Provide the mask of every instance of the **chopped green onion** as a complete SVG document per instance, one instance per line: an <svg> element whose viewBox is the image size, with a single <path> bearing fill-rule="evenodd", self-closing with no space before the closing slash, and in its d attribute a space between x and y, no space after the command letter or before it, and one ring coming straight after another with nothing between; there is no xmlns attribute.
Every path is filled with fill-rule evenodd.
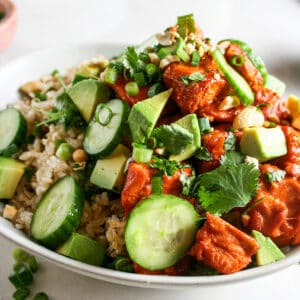
<svg viewBox="0 0 300 300"><path fill-rule="evenodd" d="M192 52L191 63L192 66L198 66L200 59L200 55L197 51L193 51L195 52Z"/></svg>
<svg viewBox="0 0 300 300"><path fill-rule="evenodd" d="M120 256L116 258L113 263L115 269L120 271L127 272L133 272L133 266L129 259L125 257Z"/></svg>
<svg viewBox="0 0 300 300"><path fill-rule="evenodd" d="M143 72L136 72L138 73L134 73L133 76L133 77L135 81L139 87L145 86L147 83L144 75Z"/></svg>
<svg viewBox="0 0 300 300"><path fill-rule="evenodd" d="M133 149L132 156L133 160L134 160L139 163L145 163L150 161L152 157L153 153L153 149L150 149L145 146L145 145L134 143L132 143Z"/></svg>
<svg viewBox="0 0 300 300"><path fill-rule="evenodd" d="M108 105L104 103L100 103L97 108L95 114L95 119L99 124L103 126L107 126L110 122L113 116L113 113L111 109Z"/></svg>
<svg viewBox="0 0 300 300"><path fill-rule="evenodd" d="M230 63L234 66L242 66L244 64L245 60L244 56L240 55L235 55L231 58Z"/></svg>
<svg viewBox="0 0 300 300"><path fill-rule="evenodd" d="M36 258L34 256L30 256L28 259L28 263L30 271L34 273L36 273L38 269L38 266Z"/></svg>
<svg viewBox="0 0 300 300"><path fill-rule="evenodd" d="M23 287L23 285L16 273L9 275L9 277L8 278L12 285L17 289Z"/></svg>
<svg viewBox="0 0 300 300"><path fill-rule="evenodd" d="M29 256L29 254L27 252L20 248L15 248L12 253L13 257L16 262L23 262L27 260Z"/></svg>
<svg viewBox="0 0 300 300"><path fill-rule="evenodd" d="M161 176L153 176L151 180L152 192L154 194L161 194L163 191L163 180Z"/></svg>
<svg viewBox="0 0 300 300"><path fill-rule="evenodd" d="M162 92L163 88L162 84L160 83L156 83L154 84L149 88L148 93L148 97L150 98L161 92Z"/></svg>
<svg viewBox="0 0 300 300"><path fill-rule="evenodd" d="M160 73L160 70L158 66L152 63L148 63L150 64L147 64L145 68L146 70L147 75L151 78L156 77L158 76L156 75Z"/></svg>
<svg viewBox="0 0 300 300"><path fill-rule="evenodd" d="M171 52L171 51L169 47L163 47L162 49L161 47L157 53L157 56L161 59L163 59L172 53Z"/></svg>
<svg viewBox="0 0 300 300"><path fill-rule="evenodd" d="M29 269L24 265L19 268L19 269L16 273L17 276L22 285L25 286L30 285L33 281L33 276Z"/></svg>
<svg viewBox="0 0 300 300"><path fill-rule="evenodd" d="M60 159L66 161L71 160L74 149L70 144L66 143L61 143L56 151L56 156Z"/></svg>
<svg viewBox="0 0 300 300"><path fill-rule="evenodd" d="M125 86L125 90L128 96L134 96L138 95L139 91L139 87L137 83L133 81L134 82L128 82Z"/></svg>
<svg viewBox="0 0 300 300"><path fill-rule="evenodd" d="M188 62L190 60L190 56L188 54L185 50L185 45L186 47L185 41L180 37L177 41L175 45L175 54L184 62Z"/></svg>
<svg viewBox="0 0 300 300"><path fill-rule="evenodd" d="M112 84L116 83L116 82L118 78L118 73L115 67L111 66L112 67L108 67L105 75L105 82Z"/></svg>
<svg viewBox="0 0 300 300"><path fill-rule="evenodd" d="M209 119L205 117L201 118L199 118L198 121L199 126L200 130L200 133L203 134L208 133L212 131L212 129L210 125Z"/></svg>
<svg viewBox="0 0 300 300"><path fill-rule="evenodd" d="M27 298L30 294L30 292L28 288L24 287L22 288L20 288L15 291L13 295L13 299L18 300L23 300L27 299Z"/></svg>
<svg viewBox="0 0 300 300"><path fill-rule="evenodd" d="M33 300L48 300L49 298L49 297L46 293L42 292L40 292L35 295Z"/></svg>
<svg viewBox="0 0 300 300"><path fill-rule="evenodd" d="M0 20L4 18L5 17L5 13L1 11L0 12Z"/></svg>
<svg viewBox="0 0 300 300"><path fill-rule="evenodd" d="M180 36L184 38L190 33L195 33L196 29L195 22L193 14L187 14L189 15L179 16L177 18L178 32Z"/></svg>
<svg viewBox="0 0 300 300"><path fill-rule="evenodd" d="M13 269L16 273L17 272L21 269L20 268L24 266L24 264L20 262L18 262L13 265Z"/></svg>

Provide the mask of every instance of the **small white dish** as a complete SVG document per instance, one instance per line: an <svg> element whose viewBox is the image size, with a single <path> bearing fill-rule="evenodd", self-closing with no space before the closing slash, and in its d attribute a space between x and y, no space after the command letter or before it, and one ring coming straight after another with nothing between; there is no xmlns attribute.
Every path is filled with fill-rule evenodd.
<svg viewBox="0 0 300 300"><path fill-rule="evenodd" d="M61 267L83 275L110 282L133 286L153 288L175 289L192 287L225 285L231 283L249 280L278 271L300 261L300 245L293 248L287 255L285 259L269 265L245 270L231 275L205 276L176 276L148 275L131 274L94 266L79 262L63 256L41 246L28 238L23 232L18 230L8 221L0 217L0 234L36 255L42 257L55 264ZM121 52L124 46L117 44L104 44L102 45L87 45L48 49L42 50L20 58L6 65L0 69L0 108L4 108L9 103L16 101L18 96L17 91L20 85L27 81L36 79L45 74L49 74L53 69L57 69L61 71L86 59L97 54L102 54L106 57L111 57Z"/></svg>

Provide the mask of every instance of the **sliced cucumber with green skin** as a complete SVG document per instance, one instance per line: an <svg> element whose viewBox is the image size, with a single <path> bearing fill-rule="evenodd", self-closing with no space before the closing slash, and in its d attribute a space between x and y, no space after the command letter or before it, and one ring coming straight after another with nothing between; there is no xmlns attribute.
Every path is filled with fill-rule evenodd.
<svg viewBox="0 0 300 300"><path fill-rule="evenodd" d="M83 210L84 200L83 192L78 184L73 177L67 176L62 178L49 188L40 201L33 215L31 226L31 236L40 243L51 249L55 249L69 238L72 233L79 225Z"/></svg>
<svg viewBox="0 0 300 300"><path fill-rule="evenodd" d="M0 112L0 155L6 156L10 156L18 151L20 146L25 140L26 135L27 131L27 124L25 119L21 113L17 109L13 108L8 108L1 111Z"/></svg>
<svg viewBox="0 0 300 300"><path fill-rule="evenodd" d="M128 253L132 260L144 268L151 270L160 270L172 266L185 256L187 252L193 244L198 226L199 217L193 206L187 201L172 195L157 194L153 194L138 203L136 207L131 212L127 221L125 232L125 242Z"/></svg>
<svg viewBox="0 0 300 300"><path fill-rule="evenodd" d="M221 51L217 49L212 52L213 57L219 68L222 72L244 105L251 105L254 101L254 95L250 87L244 78L228 64L224 56L221 52Z"/></svg>
<svg viewBox="0 0 300 300"><path fill-rule="evenodd" d="M256 54L248 44L242 41L234 39L227 39L220 41L219 44L226 41L230 42L230 43L238 45L246 54L251 61L255 67L261 74L262 75L264 84L266 83L268 76L268 72L264 63L261 57Z"/></svg>
<svg viewBox="0 0 300 300"><path fill-rule="evenodd" d="M124 126L128 116L129 112L129 106L124 102L118 99L113 99L105 104L107 108L100 111L96 110L96 114L99 113L93 120L89 125L86 132L83 144L85 151L91 155L96 155L100 157L104 157L112 153L115 148L120 142L122 135L122 129ZM99 122L99 118L103 118L102 122ZM109 111L109 116L105 113ZM103 117L98 115L103 114Z"/></svg>

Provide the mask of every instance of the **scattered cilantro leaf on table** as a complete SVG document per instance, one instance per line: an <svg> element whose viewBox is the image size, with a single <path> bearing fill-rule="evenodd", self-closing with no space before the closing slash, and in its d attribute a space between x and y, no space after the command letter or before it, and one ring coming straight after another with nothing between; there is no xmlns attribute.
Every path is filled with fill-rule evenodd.
<svg viewBox="0 0 300 300"><path fill-rule="evenodd" d="M186 147L188 145L193 143L193 134L191 133L186 129L182 127L177 124L174 123L170 125L163 125L153 131L152 136L158 139L164 146L169 153L176 154L180 154Z"/></svg>

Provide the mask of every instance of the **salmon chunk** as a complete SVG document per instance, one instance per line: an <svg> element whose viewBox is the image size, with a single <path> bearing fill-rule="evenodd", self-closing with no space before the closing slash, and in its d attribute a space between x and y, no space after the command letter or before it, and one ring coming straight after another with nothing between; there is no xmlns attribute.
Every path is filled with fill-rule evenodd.
<svg viewBox="0 0 300 300"><path fill-rule="evenodd" d="M197 260L202 261L209 266L224 274L230 274L239 271L247 266L251 261L251 256L255 254L258 250L259 246L255 240L255 239L246 234L217 216L212 215L207 211L206 216L207 220L203 226L198 231L196 237L196 242L191 250L191 254L194 255Z"/></svg>
<svg viewBox="0 0 300 300"><path fill-rule="evenodd" d="M211 56L207 55L206 57L201 59L199 66L194 67L183 63L173 63L168 66L163 75L164 84L169 88L174 88L171 97L178 105L183 113L192 113L196 112L198 115L202 115L202 109L207 109L207 106L212 105L218 95L226 85L226 81L219 71ZM192 74L194 73L199 73L204 75L203 81L198 81L187 84L181 78Z"/></svg>

